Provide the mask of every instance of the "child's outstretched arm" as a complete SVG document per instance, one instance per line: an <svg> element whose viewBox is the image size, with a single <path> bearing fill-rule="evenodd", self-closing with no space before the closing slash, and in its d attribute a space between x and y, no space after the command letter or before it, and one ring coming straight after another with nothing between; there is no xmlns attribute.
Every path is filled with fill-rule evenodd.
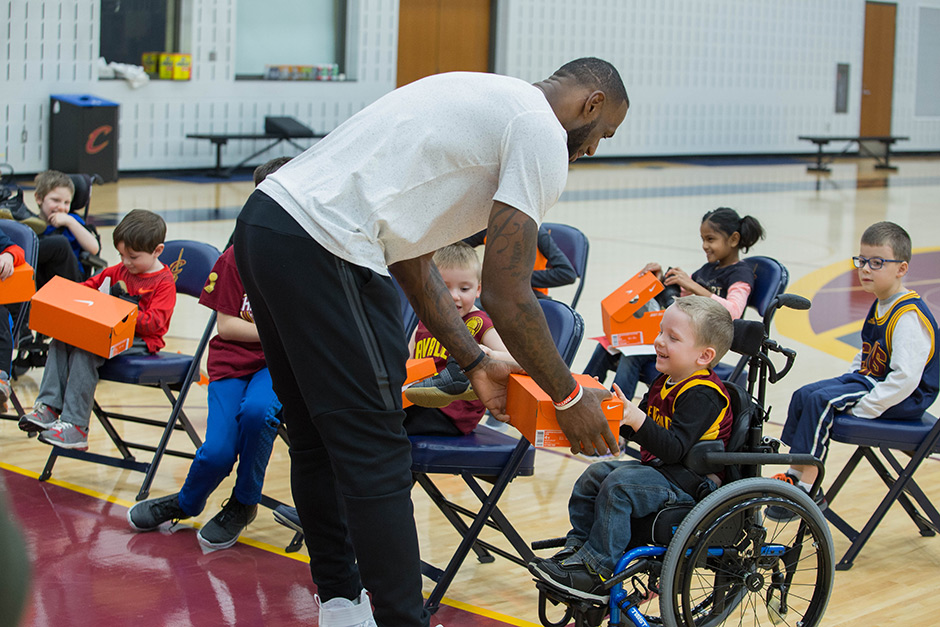
<svg viewBox="0 0 940 627"><path fill-rule="evenodd" d="M219 336L226 341L232 341L248 343L260 343L260 338L255 324L242 318L218 312L217 327Z"/></svg>
<svg viewBox="0 0 940 627"><path fill-rule="evenodd" d="M623 417L621 421L621 425L625 425L631 427L636 432L642 427L646 420L646 414L635 405L628 399L616 383L613 383L613 389L614 393L623 403Z"/></svg>
<svg viewBox="0 0 940 627"><path fill-rule="evenodd" d="M510 363L516 368L521 368L511 355L494 327L487 330L482 337L480 344L481 350L493 359Z"/></svg>

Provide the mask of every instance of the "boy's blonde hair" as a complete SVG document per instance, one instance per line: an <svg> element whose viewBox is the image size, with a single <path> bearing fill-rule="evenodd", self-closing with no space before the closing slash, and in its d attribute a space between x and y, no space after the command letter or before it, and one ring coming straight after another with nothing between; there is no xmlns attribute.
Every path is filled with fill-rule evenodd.
<svg viewBox="0 0 940 627"><path fill-rule="evenodd" d="M716 301L708 297L695 295L677 298L673 304L691 319L693 332L698 345L702 347L713 347L717 355L708 367L713 367L727 353L731 346L734 332L733 321L730 312Z"/></svg>
<svg viewBox="0 0 940 627"><path fill-rule="evenodd" d="M35 181L35 194L41 200L54 189L60 187L68 188L74 197L75 187L73 182L68 175L58 171L52 170L47 170L37 175Z"/></svg>
<svg viewBox="0 0 940 627"><path fill-rule="evenodd" d="M903 228L893 222L883 221L869 226L862 235L861 244L872 246L889 246L893 252L893 258L902 261L910 262L912 245L910 236Z"/></svg>
<svg viewBox="0 0 940 627"><path fill-rule="evenodd" d="M116 248L119 243L123 243L125 247L138 252L153 253L159 245L164 243L166 235L166 224L162 217L150 211L142 209L134 209L125 216L115 228L113 232L113 242Z"/></svg>
<svg viewBox="0 0 940 627"><path fill-rule="evenodd" d="M440 270L451 269L472 271L475 273L478 283L481 279L482 268L480 260L474 248L463 242L459 242L454 244L442 247L433 256L433 261Z"/></svg>

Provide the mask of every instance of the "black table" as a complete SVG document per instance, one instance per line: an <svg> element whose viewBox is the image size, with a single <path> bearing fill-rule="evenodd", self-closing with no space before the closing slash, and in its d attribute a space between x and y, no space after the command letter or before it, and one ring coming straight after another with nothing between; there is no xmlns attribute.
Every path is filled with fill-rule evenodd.
<svg viewBox="0 0 940 627"><path fill-rule="evenodd" d="M243 166L256 157L283 142L288 142L302 152L307 148L295 142L293 137L287 135L267 133L263 134L187 134L187 138L210 140L216 147L216 162L213 175L224 178L230 177L233 171ZM254 153L235 165L222 170L222 148L231 140L273 140L269 144ZM326 135L311 135L310 137L318 139Z"/></svg>
<svg viewBox="0 0 940 627"><path fill-rule="evenodd" d="M811 172L830 172L829 168L823 162L823 147L830 142L847 142L846 146L838 156L844 155L855 142L859 145L859 152L871 157L877 161L875 167L879 169L897 170L897 167L890 164L890 156L891 146L898 141L907 141L910 137L902 136L799 136L798 139L812 142L818 146L817 158L815 166L808 166L807 170ZM874 153L864 143L869 141L876 141L882 143L886 149L883 157ZM827 164L836 158L834 156Z"/></svg>

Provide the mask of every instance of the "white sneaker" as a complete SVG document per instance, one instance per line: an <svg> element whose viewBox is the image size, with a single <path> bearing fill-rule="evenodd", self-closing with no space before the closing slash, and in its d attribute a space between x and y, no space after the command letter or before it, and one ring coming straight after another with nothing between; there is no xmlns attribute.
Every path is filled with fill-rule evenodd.
<svg viewBox="0 0 940 627"><path fill-rule="evenodd" d="M373 617L371 603L366 590L362 589L359 598L355 600L338 597L329 600L321 605L319 595L314 595L319 611L319 627L378 627Z"/></svg>

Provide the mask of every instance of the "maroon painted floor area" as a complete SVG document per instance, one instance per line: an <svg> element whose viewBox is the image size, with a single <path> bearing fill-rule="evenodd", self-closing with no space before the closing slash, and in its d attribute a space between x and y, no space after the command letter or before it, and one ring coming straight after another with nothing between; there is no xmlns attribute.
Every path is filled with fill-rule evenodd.
<svg viewBox="0 0 940 627"><path fill-rule="evenodd" d="M31 599L23 625L39 627L65 625L72 627L133 624L138 627L176 625L317 625L317 609L307 564L240 543L229 549L203 554L190 527L175 532L134 533L127 527L125 507L1 469L12 508L25 537L33 569ZM432 626L441 623L447 627L497 627L505 623L444 605L432 618Z"/></svg>

